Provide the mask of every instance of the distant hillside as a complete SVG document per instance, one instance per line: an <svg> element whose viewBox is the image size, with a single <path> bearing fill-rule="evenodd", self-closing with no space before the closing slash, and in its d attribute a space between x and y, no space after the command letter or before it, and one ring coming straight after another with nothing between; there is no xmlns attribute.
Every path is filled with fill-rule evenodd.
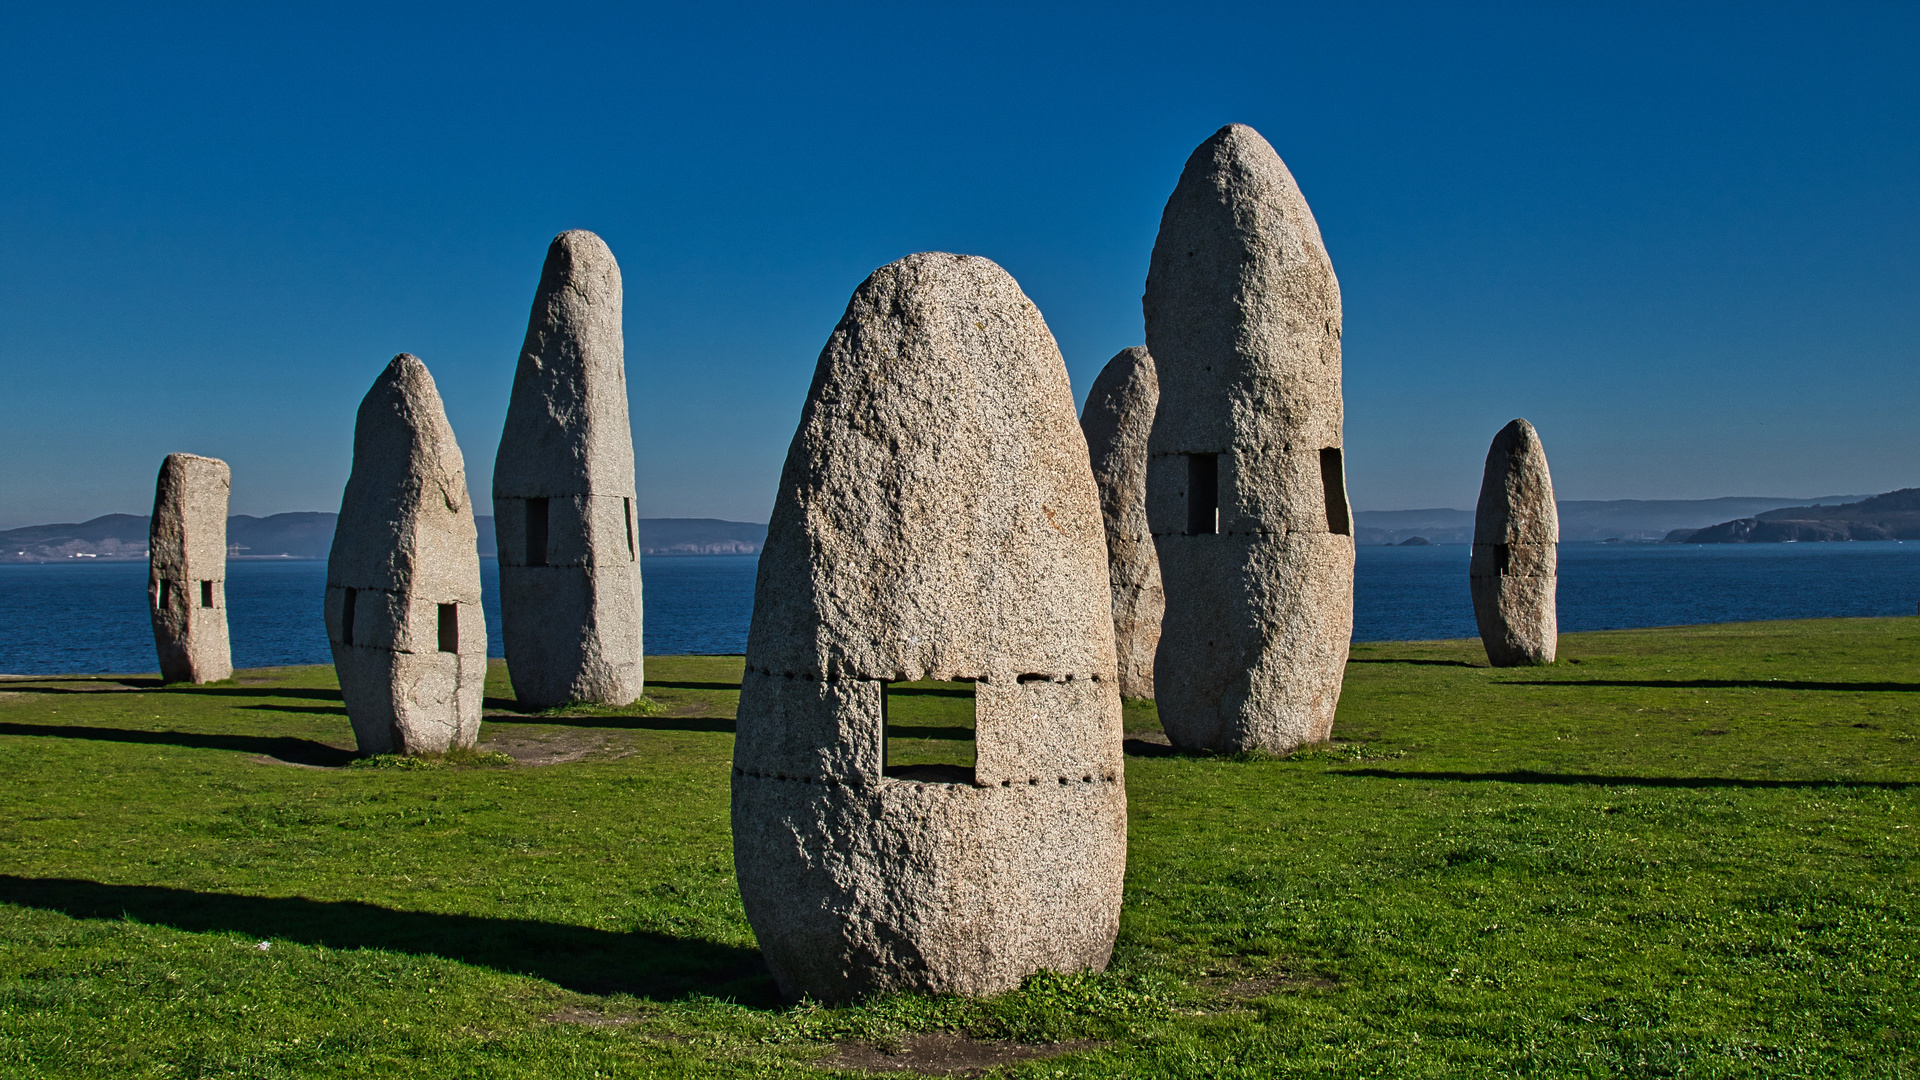
<svg viewBox="0 0 1920 1080"><path fill-rule="evenodd" d="M79 559L146 560L150 519L143 515L109 514L81 523L43 525L0 531L0 562L41 563ZM317 512L299 512L260 517L238 515L228 518L229 557L237 559L325 559L329 552L337 514ZM639 551L644 555L757 554L765 541L766 525L716 519L638 519ZM497 554L492 516L476 517L478 554L489 557Z"/></svg>
<svg viewBox="0 0 1920 1080"><path fill-rule="evenodd" d="M1794 500L1785 498L1727 497L1705 500L1564 500L1557 502L1562 542L1600 541L1612 539L1646 541L1661 540L1677 529L1700 529L1729 517L1760 514L1790 505ZM1367 545L1396 544L1418 535L1438 544L1467 544L1472 542L1473 510L1428 509L1393 511L1360 511L1355 514L1356 542ZM1828 496L1823 501L1843 502L1860 496Z"/></svg>
<svg viewBox="0 0 1920 1080"><path fill-rule="evenodd" d="M1920 540L1920 488L1899 490L1853 502L1778 508L1671 537L1677 543L1729 543Z"/></svg>

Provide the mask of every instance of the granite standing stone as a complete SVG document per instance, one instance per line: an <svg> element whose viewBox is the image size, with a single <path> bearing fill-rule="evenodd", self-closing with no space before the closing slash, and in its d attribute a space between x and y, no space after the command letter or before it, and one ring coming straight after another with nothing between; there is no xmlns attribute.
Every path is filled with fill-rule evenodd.
<svg viewBox="0 0 1920 1080"><path fill-rule="evenodd" d="M735 745L732 815L736 868L746 913L783 993L832 1001L888 990L986 994L1012 989L1034 970L1104 969L1116 934L1127 848L1120 713L1100 507L1063 362L1041 314L1002 268L983 258L923 252L877 270L858 289L822 353L784 469L759 568ZM887 684L924 679L973 681L977 739L974 765L886 767Z"/></svg>
<svg viewBox="0 0 1920 1080"><path fill-rule="evenodd" d="M422 754L475 745L479 734L487 642L481 599L475 525L461 454L430 373L417 357L400 353L385 369L360 405L355 427L353 460L329 557L325 619L344 702L361 754Z"/></svg>
<svg viewBox="0 0 1920 1080"><path fill-rule="evenodd" d="M642 586L637 546L634 465L623 356L621 276L608 245L591 232L576 230L559 234L550 244L523 345L494 472L493 502L499 557L502 627L508 668L519 703L538 710L573 701L626 706L643 691Z"/></svg>
<svg viewBox="0 0 1920 1080"><path fill-rule="evenodd" d="M1340 291L1312 213L1281 158L1253 128L1230 124L1193 152L1164 211L1143 297L1147 342L1159 374L1160 401L1149 442L1147 510L1167 603L1154 671L1159 713L1173 745L1190 749L1284 752L1328 738L1341 687L1351 632L1354 547L1342 452Z"/></svg>
<svg viewBox="0 0 1920 1080"><path fill-rule="evenodd" d="M1476 618L1489 661L1494 667L1553 664L1557 648L1556 582L1558 529L1557 509L1546 457L1535 428L1525 419L1515 419L1497 434L1488 453L1477 509L1470 565L1470 585Z"/></svg>
<svg viewBox="0 0 1920 1080"><path fill-rule="evenodd" d="M231 480L230 468L223 460L176 452L165 457L157 480L155 501L150 524L150 612L163 682L205 683L230 678L232 670L224 585L227 550L226 522Z"/></svg>
<svg viewBox="0 0 1920 1080"><path fill-rule="evenodd" d="M1165 604L1158 563L1145 509L1148 444L1159 395L1153 359L1143 346L1124 349L1110 360L1093 384L1081 420L1100 497L1105 527L1120 690L1123 697L1153 698L1153 665Z"/></svg>

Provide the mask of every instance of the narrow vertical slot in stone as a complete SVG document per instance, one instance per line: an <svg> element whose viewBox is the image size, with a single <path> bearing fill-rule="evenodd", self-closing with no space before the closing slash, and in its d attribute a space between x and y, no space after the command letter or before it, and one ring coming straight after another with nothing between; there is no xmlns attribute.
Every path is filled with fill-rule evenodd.
<svg viewBox="0 0 1920 1080"><path fill-rule="evenodd" d="M888 702L890 684L884 681L879 683L880 693L880 718L879 731L881 772L885 776L889 763L888 745L891 732Z"/></svg>
<svg viewBox="0 0 1920 1080"><path fill-rule="evenodd" d="M349 646L354 645L354 627L357 590L352 588L345 588L343 594L341 629L341 639L343 644Z"/></svg>
<svg viewBox="0 0 1920 1080"><path fill-rule="evenodd" d="M626 530L627 545L629 549L630 561L634 560L637 556L635 529L633 514L632 498L623 498L623 514Z"/></svg>
<svg viewBox="0 0 1920 1080"><path fill-rule="evenodd" d="M1495 548L1496 576L1504 577L1509 575L1511 563L1511 546L1507 544L1497 544Z"/></svg>
<svg viewBox="0 0 1920 1080"><path fill-rule="evenodd" d="M213 581L203 579L200 583L200 607L205 608L214 608Z"/></svg>
<svg viewBox="0 0 1920 1080"><path fill-rule="evenodd" d="M1210 535L1219 533L1218 490L1218 454L1188 454L1188 535Z"/></svg>
<svg viewBox="0 0 1920 1080"><path fill-rule="evenodd" d="M977 720L975 684L969 680L953 682L923 682L907 684L883 683L883 773L890 778L923 782L973 784L976 758L975 727ZM895 765L896 757L905 763Z"/></svg>
<svg viewBox="0 0 1920 1080"><path fill-rule="evenodd" d="M155 602L157 610L164 611L167 606L170 583L168 579L160 579Z"/></svg>
<svg viewBox="0 0 1920 1080"><path fill-rule="evenodd" d="M535 567L548 565L549 505L549 498L530 498L525 501L526 565Z"/></svg>
<svg viewBox="0 0 1920 1080"><path fill-rule="evenodd" d="M455 653L459 652L458 603L438 605L438 650L445 653Z"/></svg>
<svg viewBox="0 0 1920 1080"><path fill-rule="evenodd" d="M1344 488L1344 472L1341 449L1337 447L1320 449L1319 455L1326 514L1329 533L1336 535L1352 535L1349 505Z"/></svg>

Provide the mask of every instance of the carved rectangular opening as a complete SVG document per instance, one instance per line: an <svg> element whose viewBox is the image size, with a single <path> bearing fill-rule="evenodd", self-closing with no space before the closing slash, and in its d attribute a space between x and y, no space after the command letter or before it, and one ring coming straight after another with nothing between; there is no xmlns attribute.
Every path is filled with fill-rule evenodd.
<svg viewBox="0 0 1920 1080"><path fill-rule="evenodd" d="M636 541L632 502L632 498L623 498L623 518L625 523L627 544L631 562L637 557Z"/></svg>
<svg viewBox="0 0 1920 1080"><path fill-rule="evenodd" d="M354 628L357 594L357 590L352 588L345 588L343 592L341 632L342 644L350 646L354 644Z"/></svg>
<svg viewBox="0 0 1920 1080"><path fill-rule="evenodd" d="M546 566L548 562L549 512L549 498L530 498L525 501L525 523L526 555L525 566Z"/></svg>
<svg viewBox="0 0 1920 1080"><path fill-rule="evenodd" d="M203 579L200 583L200 607L205 608L214 608L213 581Z"/></svg>
<svg viewBox="0 0 1920 1080"><path fill-rule="evenodd" d="M1218 454L1188 454L1188 519L1187 534L1192 535L1210 535L1219 533Z"/></svg>
<svg viewBox="0 0 1920 1080"><path fill-rule="evenodd" d="M975 707L974 682L968 680L951 682L884 683L881 714L883 735L883 772L888 777L919 782L973 784L975 777Z"/></svg>
<svg viewBox="0 0 1920 1080"><path fill-rule="evenodd" d="M459 648L458 614L458 604L438 604L438 647L440 652L449 653L457 653Z"/></svg>
<svg viewBox="0 0 1920 1080"><path fill-rule="evenodd" d="M169 579L159 579L155 601L156 610L164 611L167 607L170 584Z"/></svg>
<svg viewBox="0 0 1920 1080"><path fill-rule="evenodd" d="M1511 562L1511 547L1506 544L1497 544L1495 548L1495 563L1497 576L1509 576Z"/></svg>
<svg viewBox="0 0 1920 1080"><path fill-rule="evenodd" d="M1352 533L1349 507L1344 487L1344 472L1341 449L1337 447L1322 448L1319 453L1328 531L1336 535L1348 535Z"/></svg>

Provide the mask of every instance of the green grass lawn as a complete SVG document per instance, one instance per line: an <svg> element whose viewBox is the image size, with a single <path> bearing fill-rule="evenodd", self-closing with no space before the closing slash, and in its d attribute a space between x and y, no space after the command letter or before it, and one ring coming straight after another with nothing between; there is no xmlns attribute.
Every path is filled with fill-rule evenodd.
<svg viewBox="0 0 1920 1080"><path fill-rule="evenodd" d="M884 998L847 1008L782 1005L763 969L732 883L727 777L740 658L653 657L645 707L516 715L498 669L479 755L425 769L386 759L349 765L350 733L329 668L249 670L227 685L161 688L145 677L0 682L0 1075L66 1077L574 1077L660 1075L827 1075L839 1062L998 1061L1020 1076L1920 1076L1920 620L1866 618L1566 635L1554 668L1490 670L1475 642L1356 645L1332 745L1284 759L1175 757L1158 744L1152 703L1128 704L1131 853L1120 939L1108 974L1040 977L999 1000ZM895 686L890 761L970 763L971 696L964 685ZM1047 1056L1012 1062L1014 1045L1053 1044Z"/></svg>

